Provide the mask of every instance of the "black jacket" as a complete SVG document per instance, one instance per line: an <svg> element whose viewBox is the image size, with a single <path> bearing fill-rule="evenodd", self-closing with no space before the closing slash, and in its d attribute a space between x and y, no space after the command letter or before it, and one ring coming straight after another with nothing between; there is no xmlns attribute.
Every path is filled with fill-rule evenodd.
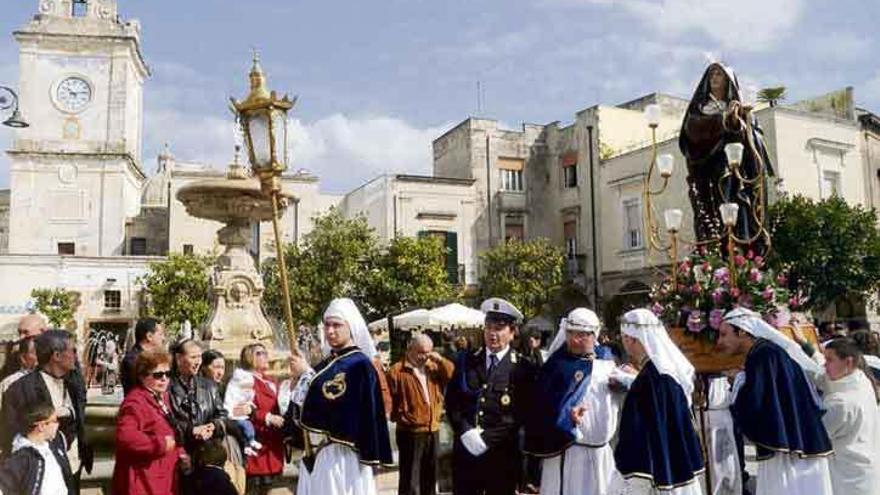
<svg viewBox="0 0 880 495"><path fill-rule="evenodd" d="M171 404L173 423L179 437L188 452L192 453L197 441L192 435L193 427L211 423L215 425L214 438L223 438L225 421L229 413L225 410L223 400L215 383L201 376L194 376L188 384L178 375L174 375L169 386L169 393Z"/></svg>
<svg viewBox="0 0 880 495"><path fill-rule="evenodd" d="M144 350L139 344L135 344L124 356L120 364L120 381L122 385L124 394L125 395L137 384L137 380L135 376L135 364L137 357Z"/></svg>
<svg viewBox="0 0 880 495"><path fill-rule="evenodd" d="M483 430L482 437L489 448L508 448L511 444L516 445L519 430L524 422L526 408L531 397L537 373L537 369L533 363L512 349L509 350L490 376L486 368L486 349L480 349L476 352L463 352L459 354L453 376L447 387L446 398L446 412L457 438L462 434L472 428L480 426Z"/></svg>
<svg viewBox="0 0 880 495"><path fill-rule="evenodd" d="M0 464L0 491L5 494L14 495L38 495L42 487L43 477L45 470L45 462L42 456L35 448L29 446L20 448ZM57 436L54 441L50 442L51 450L61 469L67 489L69 495L76 493L74 487L73 476L61 436Z"/></svg>
<svg viewBox="0 0 880 495"><path fill-rule="evenodd" d="M30 405L38 403L52 404L50 393L38 368L18 380L4 393L2 414L3 424L0 430L0 444L4 452L10 452L13 438L16 434L24 432L27 428L24 416ZM75 369L64 378L65 389L70 396L74 412L73 417L61 418L59 430L64 436L68 446L76 439L78 443L78 452L83 468L87 472L91 472L93 460L93 451L87 443L85 432L85 413L86 393L82 375Z"/></svg>
<svg viewBox="0 0 880 495"><path fill-rule="evenodd" d="M237 491L229 476L221 467L213 466L203 466L196 469L192 478L192 485L195 493L210 495L237 495Z"/></svg>

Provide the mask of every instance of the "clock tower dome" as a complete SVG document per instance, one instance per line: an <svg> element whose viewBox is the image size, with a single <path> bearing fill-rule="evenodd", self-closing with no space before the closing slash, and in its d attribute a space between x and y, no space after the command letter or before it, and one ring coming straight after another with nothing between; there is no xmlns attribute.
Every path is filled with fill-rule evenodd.
<svg viewBox="0 0 880 495"><path fill-rule="evenodd" d="M38 0L38 13L13 35L20 46L20 107L31 126L15 132L12 147L7 152L10 157L10 204L9 253L105 256L124 254L126 219L137 215L140 207L140 190L145 178L141 165L143 84L149 73L141 51L140 26L137 21L123 21L118 17L116 0Z"/></svg>

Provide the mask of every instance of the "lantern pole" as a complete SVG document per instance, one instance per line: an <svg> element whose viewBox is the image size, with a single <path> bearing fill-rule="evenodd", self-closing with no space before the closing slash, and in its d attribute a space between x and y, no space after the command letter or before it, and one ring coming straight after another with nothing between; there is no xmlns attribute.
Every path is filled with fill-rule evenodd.
<svg viewBox="0 0 880 495"><path fill-rule="evenodd" d="M284 200L280 178L286 167L287 154L286 150L287 142L286 114L294 105L297 99L290 100L286 95L279 99L274 91L269 92L256 50L255 49L252 68L249 74L250 92L246 99L240 102L232 99L232 107L241 124L248 148L248 158L254 175L259 179L262 192L271 199L273 232L275 237L276 257L283 298L282 304L290 350L293 355L301 355L298 345L291 304L287 268L285 263L281 232L279 221ZM282 128L278 129L275 117L283 115ZM255 144L269 147L267 149L255 150ZM255 140L254 133L267 133Z"/></svg>

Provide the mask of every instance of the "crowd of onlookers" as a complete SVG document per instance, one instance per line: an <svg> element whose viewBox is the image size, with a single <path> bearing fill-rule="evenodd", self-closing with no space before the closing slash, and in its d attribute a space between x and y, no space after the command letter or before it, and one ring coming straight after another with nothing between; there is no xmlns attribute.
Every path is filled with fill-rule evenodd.
<svg viewBox="0 0 880 495"><path fill-rule="evenodd" d="M107 367L118 362L118 377L125 394L116 421L113 493L200 493L209 489L213 495L264 493L278 481L289 453L291 383L278 384L269 374L269 352L261 343L242 348L237 369L227 369L226 356L215 350L203 350L199 342L189 339L172 344L169 353L163 324L154 318L139 319L134 330L135 344L121 359L100 363ZM18 329L19 340L10 346L0 382L0 493L78 493L82 471L91 472L94 455L85 435L86 388L73 336L64 330L50 330L38 314L22 317ZM435 493L440 428L444 413L444 391L455 370L451 354L436 352L430 336L416 333L409 341L404 356L386 371L375 361L387 417L396 424L396 441L399 454L400 493ZM862 357L880 355L880 341L875 333L865 330L852 331L830 326L820 335L827 344L824 359L849 371ZM519 354L539 367L547 358L540 332L524 332L519 339ZM603 337L594 350L598 359L622 360L620 345ZM465 338L456 338L449 351L466 351L471 347ZM535 480L538 462L524 465L524 477ZM822 353L801 338L796 338L809 356Z"/></svg>

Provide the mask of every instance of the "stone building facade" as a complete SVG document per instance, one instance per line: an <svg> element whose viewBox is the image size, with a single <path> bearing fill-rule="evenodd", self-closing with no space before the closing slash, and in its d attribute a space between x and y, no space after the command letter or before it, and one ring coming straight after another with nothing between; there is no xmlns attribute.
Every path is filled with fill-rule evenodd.
<svg viewBox="0 0 880 495"><path fill-rule="evenodd" d="M582 292L581 302L601 309L606 318L615 318L624 307L645 302L650 285L663 275L669 262L665 252L647 250L643 196L645 175L653 153L652 142L656 140L658 154L671 153L677 166L664 194L653 199L662 233L662 211L673 207L684 210L683 233L692 233L692 213L686 188L684 159L678 148L678 133L688 101L666 94L653 94L616 106L597 105L576 113L572 124L524 125L520 131L501 130L495 120L469 118L434 141L434 176L466 178L474 181L475 218L472 252L476 255L510 237L525 239L545 237L566 250L568 277ZM777 174L773 191L801 194L819 200L837 193L849 203L872 207L880 205L880 127L876 115L855 108L852 87L786 106L764 107L757 111ZM642 111L651 103L661 107L660 121L653 136ZM874 319L862 308L852 308L844 317Z"/></svg>

